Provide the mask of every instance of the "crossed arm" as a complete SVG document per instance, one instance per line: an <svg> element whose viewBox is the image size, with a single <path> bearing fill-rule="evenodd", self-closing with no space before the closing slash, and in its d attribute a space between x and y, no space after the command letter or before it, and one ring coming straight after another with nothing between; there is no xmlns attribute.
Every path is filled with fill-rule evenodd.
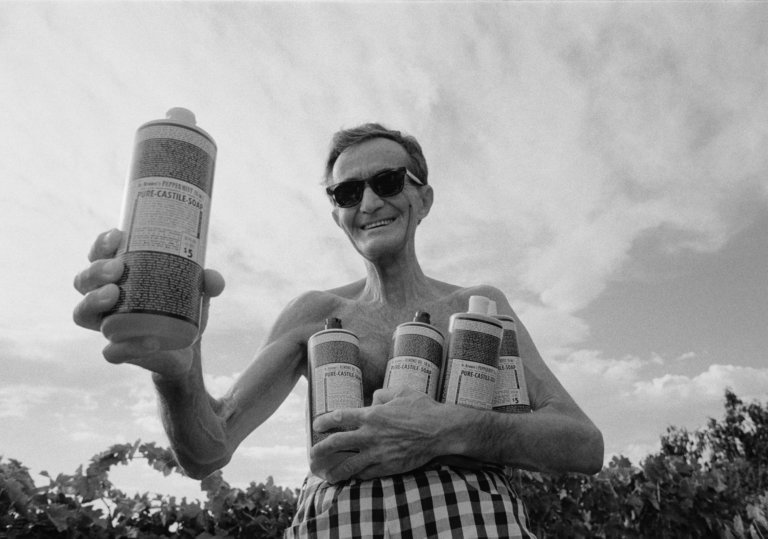
<svg viewBox="0 0 768 539"><path fill-rule="evenodd" d="M320 431L343 427L354 429L333 434L315 446L311 452L313 470L333 483L353 477L365 479L408 471L444 455L458 455L478 461L549 472L567 472L596 473L602 468L604 451L602 434L579 407L544 363L524 326L518 321L518 335L533 412L529 414L507 414L440 403L421 393L411 390L379 390L374 395L373 405L366 408L339 410L317 418L314 423L315 429ZM323 462L335 452L357 450L357 454L329 469L323 468ZM507 301L500 292L490 289L489 294L497 301L500 313L513 314Z"/></svg>

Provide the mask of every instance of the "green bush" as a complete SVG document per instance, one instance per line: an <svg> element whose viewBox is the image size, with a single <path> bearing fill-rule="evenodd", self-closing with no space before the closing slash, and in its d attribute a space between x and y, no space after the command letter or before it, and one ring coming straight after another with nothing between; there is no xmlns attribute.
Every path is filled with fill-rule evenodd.
<svg viewBox="0 0 768 539"><path fill-rule="evenodd" d="M730 538L761 539L768 537L768 408L757 403L746 405L733 393L726 391L724 420L710 419L707 426L694 432L672 427L661 438L661 450L645 458L638 468L624 457L616 457L597 475L566 474L557 476L523 471L515 472L513 479L527 506L533 529L540 539L549 537L586 538ZM155 494L127 496L110 483L107 472L113 467L139 458L163 474L182 473L169 449L138 441L133 444L118 444L93 457L85 470L81 467L72 475L46 476L49 484L37 488L27 469L19 461L0 459L0 537L18 538L57 537L145 537L234 537L263 538L280 537L294 515L298 491L275 486L270 476L262 485L253 483L245 490L230 487L219 471L200 482L207 498L204 503Z"/></svg>
<svg viewBox="0 0 768 539"><path fill-rule="evenodd" d="M165 475L175 472L183 474L169 450L138 441L133 444L118 444L95 456L84 472L81 466L73 475L60 474L54 479L44 472L50 483L37 488L29 475L28 469L16 460L0 461L0 536L12 538L61 537L74 538L151 537L245 537L264 538L279 537L293 517L298 491L275 486L270 476L265 485L252 483L245 491L231 487L218 471L200 483L207 496L205 503L155 494L127 495L114 487L107 477L110 467L140 458Z"/></svg>
<svg viewBox="0 0 768 539"><path fill-rule="evenodd" d="M540 539L548 537L663 538L693 538L706 537L755 539L768 537L768 408L756 403L746 405L728 389L725 400L725 418L720 421L709 419L708 426L693 433L672 426L661 438L661 450L645 458L638 468L623 457L614 457L607 467L594 476L571 474L556 476L527 472L517 472L519 491L526 503L534 530Z"/></svg>

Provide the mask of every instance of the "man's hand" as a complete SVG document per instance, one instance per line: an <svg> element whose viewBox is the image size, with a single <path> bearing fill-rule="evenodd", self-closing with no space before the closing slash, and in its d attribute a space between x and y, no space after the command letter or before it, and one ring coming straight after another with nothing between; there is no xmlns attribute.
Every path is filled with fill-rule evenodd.
<svg viewBox="0 0 768 539"><path fill-rule="evenodd" d="M349 431L335 433L317 444L310 451L310 465L312 472L333 483L352 478L367 479L402 473L418 468L444 452L444 448L440 447L440 437L449 420L446 411L446 407L423 393L407 388L395 389L380 389L374 393L372 406L337 410L318 417L312 425L315 430L321 432L338 428L356 429ZM358 452L338 463L338 452L356 451Z"/></svg>
<svg viewBox="0 0 768 539"><path fill-rule="evenodd" d="M116 229L100 234L92 246L88 256L91 265L76 275L73 285L84 297L74 309L73 318L76 324L86 328L99 331L103 317L117 302L119 294L117 283L124 270L124 264L115 256L123 234ZM183 350L159 351L151 338L108 344L102 353L110 363L132 363L167 377L177 377L188 373L195 354L199 354L199 336L193 345ZM207 322L210 298L217 296L224 290L224 278L215 270L204 270L204 295L200 335Z"/></svg>

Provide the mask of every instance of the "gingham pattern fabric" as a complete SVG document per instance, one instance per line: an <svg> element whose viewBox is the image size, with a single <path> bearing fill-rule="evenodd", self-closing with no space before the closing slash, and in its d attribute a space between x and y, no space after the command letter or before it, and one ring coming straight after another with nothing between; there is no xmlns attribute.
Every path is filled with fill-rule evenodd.
<svg viewBox="0 0 768 539"><path fill-rule="evenodd" d="M297 510L292 526L285 531L284 538L346 539L351 538L510 538L536 538L527 528L527 519L524 507L501 469L489 468L477 472L445 466L415 470L410 473L364 481L354 480L332 485L310 474L305 480L297 505Z"/></svg>

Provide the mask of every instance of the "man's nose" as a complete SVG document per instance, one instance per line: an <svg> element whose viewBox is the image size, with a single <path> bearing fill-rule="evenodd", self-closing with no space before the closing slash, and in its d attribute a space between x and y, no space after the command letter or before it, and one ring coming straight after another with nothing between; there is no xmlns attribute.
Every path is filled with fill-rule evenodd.
<svg viewBox="0 0 768 539"><path fill-rule="evenodd" d="M362 199L360 205L360 210L366 213L370 213L374 211L383 205L383 201L373 190L370 186L366 184L364 188Z"/></svg>

